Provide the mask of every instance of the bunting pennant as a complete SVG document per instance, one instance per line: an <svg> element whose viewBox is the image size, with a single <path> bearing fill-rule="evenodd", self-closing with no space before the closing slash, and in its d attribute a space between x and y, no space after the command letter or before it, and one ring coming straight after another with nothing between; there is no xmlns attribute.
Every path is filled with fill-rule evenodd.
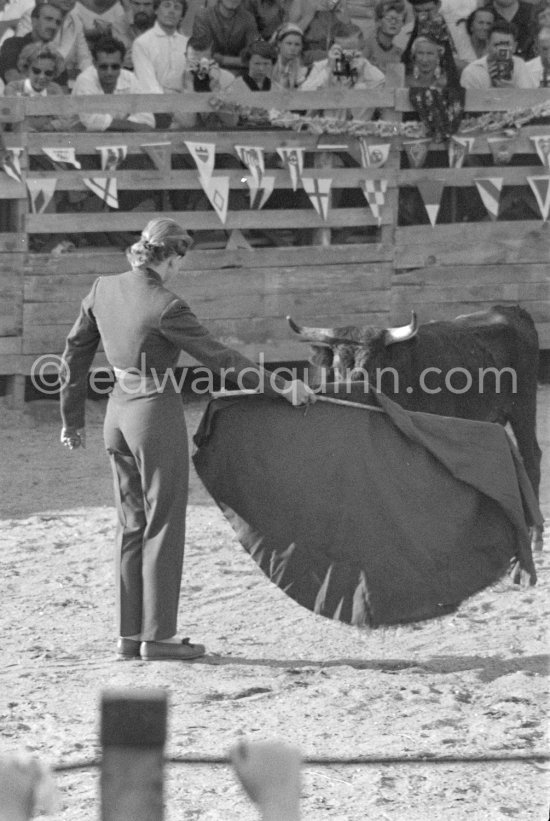
<svg viewBox="0 0 550 821"><path fill-rule="evenodd" d="M227 176L211 176L208 180L201 175L201 183L206 194L212 206L223 224L226 222L227 216L229 197L229 192L230 178Z"/></svg>
<svg viewBox="0 0 550 821"><path fill-rule="evenodd" d="M329 196L332 183L332 178L324 178L302 177L302 182L304 189L308 195L317 213L326 221L328 216L329 204Z"/></svg>
<svg viewBox="0 0 550 821"><path fill-rule="evenodd" d="M428 149L431 141L428 137L411 141L404 141L402 145L407 155L409 161L409 165L414 168L419 168L423 166L425 162L428 153Z"/></svg>
<svg viewBox="0 0 550 821"><path fill-rule="evenodd" d="M99 146L95 149L100 152L101 162L101 169L104 171L113 171L117 169L119 165L127 156L127 145L119 145L117 146Z"/></svg>
<svg viewBox="0 0 550 821"><path fill-rule="evenodd" d="M149 157L157 169L164 174L169 172L171 169L171 150L172 144L170 141L145 144L141 144L141 148Z"/></svg>
<svg viewBox="0 0 550 821"><path fill-rule="evenodd" d="M361 155L361 163L363 168L372 167L379 168L384 166L388 159L391 145L390 143L384 144L369 144L367 140L363 137L358 138Z"/></svg>
<svg viewBox="0 0 550 821"><path fill-rule="evenodd" d="M385 194L387 190L388 184L387 180L381 179L379 180L371 179L360 180L360 186L374 216L377 222L379 228L381 224L381 209L385 204Z"/></svg>
<svg viewBox="0 0 550 821"><path fill-rule="evenodd" d="M116 177L95 177L93 178L83 178L83 183L95 194L99 197L111 208L119 208Z"/></svg>
<svg viewBox="0 0 550 821"><path fill-rule="evenodd" d="M30 208L32 213L43 213L47 207L51 200L55 191L57 181L56 178L27 178L26 183L29 196L29 200Z"/></svg>
<svg viewBox="0 0 550 821"><path fill-rule="evenodd" d="M229 238L226 244L225 249L230 250L245 249L250 250L252 247L239 229L233 229L230 233Z"/></svg>
<svg viewBox="0 0 550 821"><path fill-rule="evenodd" d="M288 168L292 184L292 190L296 192L302 175L303 169L305 149L300 147L294 148L285 148L277 148L277 154L281 157L284 167Z"/></svg>
<svg viewBox="0 0 550 821"><path fill-rule="evenodd" d="M440 207L441 199L445 185L443 181L435 179L425 179L417 182L417 187L421 196L432 227L435 227L436 222Z"/></svg>
<svg viewBox="0 0 550 821"><path fill-rule="evenodd" d="M256 147L236 145L234 148L240 160L247 168L254 178L259 189L262 178L265 171L264 152L263 147Z"/></svg>
<svg viewBox="0 0 550 821"><path fill-rule="evenodd" d="M527 180L536 198L542 215L543 221L547 221L550 210L550 176L536 176L534 177L527 177Z"/></svg>
<svg viewBox="0 0 550 821"><path fill-rule="evenodd" d="M503 178L480 178L474 180L479 194L491 218L496 219L498 215L500 196L503 184Z"/></svg>
<svg viewBox="0 0 550 821"><path fill-rule="evenodd" d="M475 137L463 137L451 136L448 147L448 151L449 167L454 168L461 168L465 160L472 150L475 141Z"/></svg>
<svg viewBox="0 0 550 821"><path fill-rule="evenodd" d="M183 141L195 162L199 173L199 176L208 182L212 176L215 163L215 151L216 147L214 143L202 143Z"/></svg>
<svg viewBox="0 0 550 821"><path fill-rule="evenodd" d="M491 150L493 157L495 165L509 164L516 150L517 141L514 137L502 136L500 137L488 137L487 142Z"/></svg>
<svg viewBox="0 0 550 821"><path fill-rule="evenodd" d="M23 151L23 147L11 147L5 149L6 153L2 164L2 168L6 174L17 182L21 182L23 181L20 163L20 157Z"/></svg>
<svg viewBox="0 0 550 821"><path fill-rule="evenodd" d="M271 195L275 184L275 177L273 176L263 175L261 181L260 186L256 190L253 197L252 188L250 189L251 199L250 207L259 210L261 210Z"/></svg>
<svg viewBox="0 0 550 821"><path fill-rule="evenodd" d="M534 144L538 155L542 163L545 167L550 168L550 135L539 135L537 136L531 136L530 139Z"/></svg>
<svg viewBox="0 0 550 821"><path fill-rule="evenodd" d="M44 147L43 145L42 150L55 166L60 166L69 165L77 169L81 169L81 163L76 159L75 148L71 147Z"/></svg>

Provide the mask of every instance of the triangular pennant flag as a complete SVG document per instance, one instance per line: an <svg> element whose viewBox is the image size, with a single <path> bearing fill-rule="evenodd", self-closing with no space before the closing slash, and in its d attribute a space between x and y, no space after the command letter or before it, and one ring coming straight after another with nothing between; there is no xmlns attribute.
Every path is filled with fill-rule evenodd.
<svg viewBox="0 0 550 821"><path fill-rule="evenodd" d="M236 145L234 148L240 160L247 168L255 179L258 187L260 187L261 179L265 171L264 152L263 147L256 147Z"/></svg>
<svg viewBox="0 0 550 821"><path fill-rule="evenodd" d="M390 144L370 144L366 139L361 137L359 140L359 144L361 155L361 163L363 167L374 167L378 168L383 167L388 160L390 148Z"/></svg>
<svg viewBox="0 0 550 821"><path fill-rule="evenodd" d="M248 242L242 233L239 229L233 229L230 233L229 238L225 246L227 250L247 249L251 249L252 246Z"/></svg>
<svg viewBox="0 0 550 821"><path fill-rule="evenodd" d="M448 151L449 167L454 168L461 168L466 158L472 150L475 141L475 137L463 137L451 136L448 147Z"/></svg>
<svg viewBox="0 0 550 821"><path fill-rule="evenodd" d="M42 150L52 161L56 165L69 165L77 169L81 169L81 163L76 158L74 147L44 147L43 145Z"/></svg>
<svg viewBox="0 0 550 821"><path fill-rule="evenodd" d="M416 184L421 196L433 228L436 222L440 207L441 199L445 185L443 181L435 179L425 179L417 182Z"/></svg>
<svg viewBox="0 0 550 821"><path fill-rule="evenodd" d="M93 178L83 178L84 184L110 207L115 208L119 207L118 201L117 182L115 177L95 177Z"/></svg>
<svg viewBox="0 0 550 821"><path fill-rule="evenodd" d="M416 140L403 142L403 147L406 152L409 161L409 165L414 168L419 168L423 166L425 162L428 153L428 149L431 141L428 137Z"/></svg>
<svg viewBox="0 0 550 821"><path fill-rule="evenodd" d="M503 184L503 178L481 178L474 180L480 196L488 212L495 221L498 215L500 196Z"/></svg>
<svg viewBox="0 0 550 821"><path fill-rule="evenodd" d="M491 150L493 157L495 165L509 164L516 150L516 138L505 136L500 137L488 137L487 142Z"/></svg>
<svg viewBox="0 0 550 821"><path fill-rule="evenodd" d="M214 143L201 143L184 141L186 146L193 158L197 166L199 172L199 176L207 181L211 178L215 163L215 153L216 147Z"/></svg>
<svg viewBox="0 0 550 821"><path fill-rule="evenodd" d="M544 221L548 220L550 208L550 176L537 176L535 177L527 177L528 182L537 200Z"/></svg>
<svg viewBox="0 0 550 821"><path fill-rule="evenodd" d="M46 178L27 178L26 183L29 195L30 206L32 213L40 213L44 212L52 198L55 190L57 181L56 178Z"/></svg>
<svg viewBox="0 0 550 821"><path fill-rule="evenodd" d="M113 171L117 169L119 165L127 156L127 145L120 145L116 146L99 146L95 149L100 152L101 160L101 169L104 171Z"/></svg>
<svg viewBox="0 0 550 821"><path fill-rule="evenodd" d="M6 174L17 182L22 182L22 173L20 163L20 157L23 151L23 147L18 147L14 148L5 148L6 153L2 164L2 168Z"/></svg>
<svg viewBox="0 0 550 821"><path fill-rule="evenodd" d="M535 145L536 150L541 162L545 167L550 168L550 135L539 135L529 137Z"/></svg>
<svg viewBox="0 0 550 821"><path fill-rule="evenodd" d="M293 148L291 147L286 147L282 148L278 148L277 151L283 162L284 167L288 168L292 184L292 190L297 191L298 185L302 175L304 160L305 149L300 147Z"/></svg>
<svg viewBox="0 0 550 821"><path fill-rule="evenodd" d="M302 184L312 203L318 214L326 221L328 216L329 204L329 196L332 183L332 178L324 178L302 177Z"/></svg>
<svg viewBox="0 0 550 821"><path fill-rule="evenodd" d="M171 148L172 144L170 141L145 144L141 144L141 149L146 152L157 169L163 173L168 173L171 169Z"/></svg>
<svg viewBox="0 0 550 821"><path fill-rule="evenodd" d="M264 175L261 179L259 188L257 189L253 201L252 198L252 190L251 193L251 207L261 210L273 192L275 181L275 176Z"/></svg>
<svg viewBox="0 0 550 821"><path fill-rule="evenodd" d="M230 178L227 176L211 176L208 180L201 175L201 183L206 194L212 206L223 224L226 222L228 209Z"/></svg>
<svg viewBox="0 0 550 821"><path fill-rule="evenodd" d="M379 227L381 224L381 209L385 204L385 195L388 185L388 181L383 179L378 180L372 179L359 180L360 186L375 218Z"/></svg>

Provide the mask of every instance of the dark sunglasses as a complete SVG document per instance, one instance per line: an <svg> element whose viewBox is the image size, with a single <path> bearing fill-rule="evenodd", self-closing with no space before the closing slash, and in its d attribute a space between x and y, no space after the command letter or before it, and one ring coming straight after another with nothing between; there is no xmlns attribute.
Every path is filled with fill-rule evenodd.
<svg viewBox="0 0 550 821"><path fill-rule="evenodd" d="M117 71L121 69L121 64L119 63L115 63L117 64L100 64L96 67L100 70L106 71L108 70Z"/></svg>
<svg viewBox="0 0 550 821"><path fill-rule="evenodd" d="M39 68L33 67L31 67L31 70L34 75L38 76L42 74L50 78L54 76L54 70L43 70Z"/></svg>

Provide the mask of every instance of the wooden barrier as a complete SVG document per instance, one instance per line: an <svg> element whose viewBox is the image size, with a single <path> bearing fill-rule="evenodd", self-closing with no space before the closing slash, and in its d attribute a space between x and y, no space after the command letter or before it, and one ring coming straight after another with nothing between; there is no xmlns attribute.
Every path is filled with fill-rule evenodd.
<svg viewBox="0 0 550 821"><path fill-rule="evenodd" d="M0 173L0 198L10 204L10 216L0 228L0 374L9 377L14 402L21 402L22 376L30 374L38 358L60 352L81 300L97 275L109 275L127 268L122 241L139 231L148 220L164 210L197 235L198 241L186 259L186 272L174 289L186 299L217 336L255 359L262 353L266 361L288 361L305 358L306 352L291 336L285 318L288 313L306 324L399 324L407 321L413 308L422 320L445 318L498 303L519 303L534 315L543 348L550 348L550 287L547 272L550 230L541 216L523 220L464 222L453 205L433 228L420 208L418 224L400 225L399 207L405 193L427 178L440 179L448 189L476 197L475 178L501 176L505 186L528 186L526 176L548 176L530 137L550 133L544 122L522 127L514 152L523 164L494 165L486 132L475 132L475 151L463 168L449 168L445 145L431 144L427 167L408 168L401 137L370 140L391 143L390 156L383 168L362 168L357 139L270 128L147 132L33 132L27 128L26 116L48 115L74 116L83 107L83 98L51 98L0 98L0 123L11 124L6 145L21 148L22 183ZM86 112L213 112L209 95L87 96ZM224 225L203 194L199 176L184 141L215 142L220 166L214 173L229 176L232 201ZM276 149L292 146L306 149L306 176L334 179L327 219L318 214L302 191L293 193L290 176L277 159ZM365 91L253 94L255 106L291 110L365 107ZM237 160L235 145L263 146L267 173L275 177L274 194L262 210L250 209L245 167ZM490 92L467 92L466 108L474 116L483 111L508 111L549 101L549 90L518 91L494 89ZM367 95L368 105L380 110L383 120L398 120L411 110L406 89L390 87ZM28 207L26 181L56 178L57 205L38 214ZM115 177L123 208L110 211L89 191L82 179L92 176ZM361 180L384 179L388 187L379 225L360 190ZM116 171L100 172L98 146L126 145L129 159ZM73 147L83 169L47 167L43 148ZM40 253L40 242L52 235L78 239L82 246L67 254ZM170 143L171 168L157 169L141 146L156 142ZM229 99L230 104L251 105L250 95ZM105 363L99 353L95 364ZM182 355L181 365L192 361Z"/></svg>

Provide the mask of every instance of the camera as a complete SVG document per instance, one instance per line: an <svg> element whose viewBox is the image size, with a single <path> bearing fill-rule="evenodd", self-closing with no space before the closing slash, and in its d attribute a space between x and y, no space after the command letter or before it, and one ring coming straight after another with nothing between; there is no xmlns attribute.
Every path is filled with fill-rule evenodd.
<svg viewBox="0 0 550 821"><path fill-rule="evenodd" d="M199 92L210 91L210 71L213 61L207 57L202 57L190 66L190 72L193 77L193 83L194 91Z"/></svg>
<svg viewBox="0 0 550 821"><path fill-rule="evenodd" d="M512 79L513 69L513 61L511 49L507 46L498 48L495 61L497 69L495 78L501 80L509 81Z"/></svg>
<svg viewBox="0 0 550 821"><path fill-rule="evenodd" d="M357 69L352 66L352 62L355 56L355 52L351 51L343 50L338 58L336 58L333 71L333 76L348 78L355 82L357 79L358 74Z"/></svg>

